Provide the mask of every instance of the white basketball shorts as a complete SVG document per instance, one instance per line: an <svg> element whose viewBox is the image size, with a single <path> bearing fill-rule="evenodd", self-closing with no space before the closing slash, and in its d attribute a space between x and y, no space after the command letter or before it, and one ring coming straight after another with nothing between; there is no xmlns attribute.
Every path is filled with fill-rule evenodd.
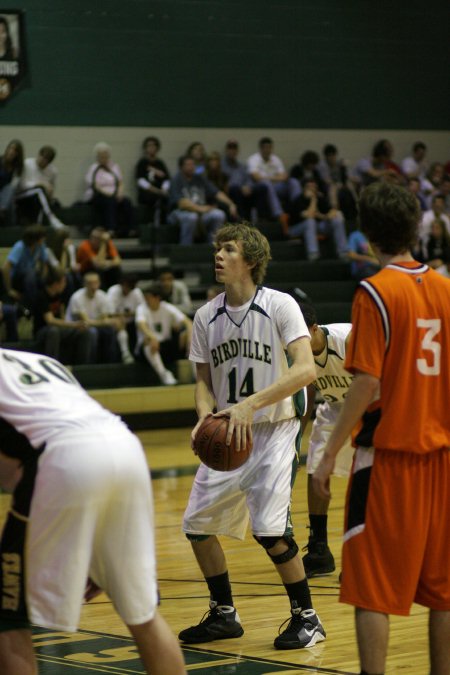
<svg viewBox="0 0 450 675"><path fill-rule="evenodd" d="M307 460L307 473L312 475L322 459L324 449L333 429L342 406L338 404L331 405L326 402L320 404L317 408L316 413L316 417L313 423L308 449ZM333 475L345 477L349 475L355 450L351 444L350 437L346 442L337 455Z"/></svg>
<svg viewBox="0 0 450 675"><path fill-rule="evenodd" d="M148 466L139 440L125 428L118 431L116 426L113 433L102 427L91 434L81 433L67 434L49 442L40 458L32 500L26 543L26 602L30 621L40 626L67 631L76 631L88 576L108 594L121 618L129 625L140 625L153 617L157 602L152 493Z"/></svg>
<svg viewBox="0 0 450 675"><path fill-rule="evenodd" d="M290 512L291 492L297 468L298 447L300 438L300 424L297 417L275 423L258 423L253 426L253 449L247 462L239 468L229 472L218 472L201 464L195 477L183 523L184 533L204 535L226 535L240 539L244 539L250 517L253 534L257 536L281 536L291 529Z"/></svg>

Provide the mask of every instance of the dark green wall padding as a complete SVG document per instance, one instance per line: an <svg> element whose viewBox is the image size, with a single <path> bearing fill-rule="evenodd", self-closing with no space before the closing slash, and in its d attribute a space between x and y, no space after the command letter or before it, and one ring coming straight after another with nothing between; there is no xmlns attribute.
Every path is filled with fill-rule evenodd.
<svg viewBox="0 0 450 675"><path fill-rule="evenodd" d="M408 3L322 0L259 0L157 0L24 0L19 6L25 10L30 68L29 85L0 106L0 124L26 125L115 126L377 129L448 130L448 95L450 3L444 1L425 3L414 0Z"/></svg>

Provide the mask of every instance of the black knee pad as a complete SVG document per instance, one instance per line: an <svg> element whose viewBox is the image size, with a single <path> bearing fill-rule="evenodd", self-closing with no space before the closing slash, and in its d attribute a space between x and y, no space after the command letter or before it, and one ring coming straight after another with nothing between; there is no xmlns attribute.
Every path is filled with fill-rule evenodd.
<svg viewBox="0 0 450 675"><path fill-rule="evenodd" d="M200 535L188 533L185 533L186 538L190 541L193 542L200 542L204 541L210 537L210 535Z"/></svg>
<svg viewBox="0 0 450 675"><path fill-rule="evenodd" d="M272 537L258 537L254 536L257 542L264 548L274 564L278 565L287 562L292 559L297 555L299 549L295 541L292 536ZM288 546L288 549L284 552L278 555L273 555L269 553L268 549L271 549L279 540L284 540Z"/></svg>
<svg viewBox="0 0 450 675"><path fill-rule="evenodd" d="M272 537L261 537L253 535L254 539L266 550L271 548L279 541L283 538L278 536Z"/></svg>

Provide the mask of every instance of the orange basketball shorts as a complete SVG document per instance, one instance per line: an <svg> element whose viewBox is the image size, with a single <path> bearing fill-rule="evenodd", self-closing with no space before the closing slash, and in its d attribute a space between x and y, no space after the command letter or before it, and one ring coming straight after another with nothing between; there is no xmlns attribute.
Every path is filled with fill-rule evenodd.
<svg viewBox="0 0 450 675"><path fill-rule="evenodd" d="M347 493L342 567L341 601L365 609L389 614L408 615L413 602L435 610L450 611L450 448L442 449L426 454L357 448Z"/></svg>

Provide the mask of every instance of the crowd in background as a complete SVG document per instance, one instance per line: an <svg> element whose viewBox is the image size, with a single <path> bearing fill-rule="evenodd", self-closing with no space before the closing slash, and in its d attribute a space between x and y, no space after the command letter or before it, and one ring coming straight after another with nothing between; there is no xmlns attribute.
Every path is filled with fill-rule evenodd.
<svg viewBox="0 0 450 675"><path fill-rule="evenodd" d="M183 177L193 184L191 201L198 206L216 207L225 211L227 220L239 219L280 220L283 226L296 225L301 216L302 194L307 183L315 182L319 196L327 199L330 207L341 212L346 220L352 221L355 217L355 201L361 187L380 179L396 181L409 186L417 195L423 210L431 207L432 195L443 191L448 207L450 187L450 161L428 161L426 144L418 141L413 144L410 155L397 163L394 159L394 147L388 139L381 139L373 146L370 156L362 158L351 167L342 159L336 146L330 143L325 144L321 151L305 150L300 156L298 162L288 169L275 151L274 141L267 136L260 139L255 152L246 159L241 159L238 139L228 139L222 152L215 150L208 151L200 141L190 143L179 160L178 170L173 177L161 156L161 143L155 136L147 136L142 143L142 153L134 169L135 194L132 200L124 194L123 170L114 160L111 147L102 141L93 148L94 161L86 172L83 200L92 205L101 225L110 230L133 234L137 226L130 208L133 201L151 207L163 207L163 221L180 207L179 188L185 188ZM60 223L52 218L52 204L57 205L55 198L56 169L54 163L57 149L48 145L43 146L35 157L26 157L21 140L13 140L8 143L0 160L0 222L14 224L16 219L47 219L56 228ZM185 204L183 210L190 210L192 206Z"/></svg>
<svg viewBox="0 0 450 675"><path fill-rule="evenodd" d="M89 236L76 247L66 236L65 228L56 229L36 224L25 227L22 238L13 245L2 267L2 299L0 303L0 320L4 325L6 341L14 343L19 340L18 323L22 315L32 320L35 345L37 352L56 358L64 363L76 365L83 364L147 361L163 385L176 384L174 369L177 360L186 358L190 347L192 302L187 288L183 281L175 279L171 268L160 268L156 281L138 286L136 276L122 272L120 256L108 232L102 227L94 227Z"/></svg>
<svg viewBox="0 0 450 675"><path fill-rule="evenodd" d="M255 152L243 162L239 155L239 141L229 138L222 152L206 150L202 142L192 142L179 159L178 170L173 176L160 156L161 146L159 139L151 135L142 142L142 154L135 167L136 201L124 193L122 172L106 142L94 146L95 160L86 172L84 201L91 205L93 230L77 247L71 242L55 192L57 172L54 163L56 149L45 144L35 157L26 158L22 142L11 140L0 158L0 225L25 225L22 238L14 244L3 265L0 316L8 342L18 340L17 323L22 315L34 317L34 336L41 351L69 363L130 362L139 357L149 362L164 385L174 383L173 364L189 347L192 306L187 289L168 269L142 293L134 278L122 274L120 256L113 237L134 237L139 231L136 203L147 209L146 221L178 225L180 245L213 240L215 231L227 221L276 222L286 241L303 241L309 261L320 258L320 240L332 236L337 256L350 261L353 276L358 280L376 272L379 266L363 234L357 229L357 206L360 189L375 181L389 181L404 185L416 195L423 214L413 255L449 277L450 261L450 162L428 162L425 143L414 142L409 156L396 163L392 144L385 138L375 144L370 155L349 168L333 144L326 144L320 153L307 149L289 171L275 151L273 139L262 137Z"/></svg>

